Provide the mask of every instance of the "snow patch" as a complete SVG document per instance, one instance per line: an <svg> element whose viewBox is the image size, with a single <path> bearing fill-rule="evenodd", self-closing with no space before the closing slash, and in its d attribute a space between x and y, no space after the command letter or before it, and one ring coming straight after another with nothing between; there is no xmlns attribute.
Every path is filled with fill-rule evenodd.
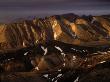
<svg viewBox="0 0 110 82"><path fill-rule="evenodd" d="M37 67L34 68L37 70L39 70L39 68Z"/></svg>
<svg viewBox="0 0 110 82"><path fill-rule="evenodd" d="M58 74L57 77L61 77L62 75L63 74Z"/></svg>
<svg viewBox="0 0 110 82"><path fill-rule="evenodd" d="M44 51L44 55L46 55L48 51L48 49L43 47L42 45L41 47Z"/></svg>
<svg viewBox="0 0 110 82"><path fill-rule="evenodd" d="M48 74L46 74L42 76L44 76L44 77L48 78Z"/></svg>
<svg viewBox="0 0 110 82"><path fill-rule="evenodd" d="M60 72L61 70L62 69L57 70Z"/></svg>
<svg viewBox="0 0 110 82"><path fill-rule="evenodd" d="M101 61L103 62L99 62L101 63L105 63L107 61Z"/></svg>
<svg viewBox="0 0 110 82"><path fill-rule="evenodd" d="M73 62L76 58L76 56L73 56Z"/></svg>
<svg viewBox="0 0 110 82"><path fill-rule="evenodd" d="M74 82L78 82L79 81L79 77L77 77L75 81L74 79Z"/></svg>
<svg viewBox="0 0 110 82"><path fill-rule="evenodd" d="M61 52L63 52L63 51L60 47L56 46L54 47L57 49Z"/></svg>
<svg viewBox="0 0 110 82"><path fill-rule="evenodd" d="M27 52L23 54L25 55L25 56L29 53Z"/></svg>

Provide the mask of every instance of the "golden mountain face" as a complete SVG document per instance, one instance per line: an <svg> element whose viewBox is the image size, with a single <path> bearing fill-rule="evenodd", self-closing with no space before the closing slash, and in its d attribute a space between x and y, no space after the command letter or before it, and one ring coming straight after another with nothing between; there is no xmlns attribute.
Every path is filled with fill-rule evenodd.
<svg viewBox="0 0 110 82"><path fill-rule="evenodd" d="M8 24L1 24L0 27L0 50L4 50L17 49L32 46L41 43L45 44L43 43L54 40L64 42L64 43L82 45L85 43L91 43L91 45L96 42L100 44L100 42L104 43L108 42L109 37L110 33L110 22L109 18L102 16L90 16L80 17L76 15L72 14L70 15L65 15L57 16L53 16L42 19L38 19L38 18L31 20L26 20L14 23Z"/></svg>

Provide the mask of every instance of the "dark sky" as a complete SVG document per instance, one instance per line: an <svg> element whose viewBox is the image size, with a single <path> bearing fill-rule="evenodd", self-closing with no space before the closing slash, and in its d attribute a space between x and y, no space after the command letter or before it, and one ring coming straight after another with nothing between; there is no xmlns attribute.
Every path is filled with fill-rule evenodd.
<svg viewBox="0 0 110 82"><path fill-rule="evenodd" d="M8 21L13 20L17 18L21 18L33 16L41 17L51 15L57 14L70 13L75 13L80 15L85 14L101 15L104 14L110 14L110 0L0 0L0 22Z"/></svg>

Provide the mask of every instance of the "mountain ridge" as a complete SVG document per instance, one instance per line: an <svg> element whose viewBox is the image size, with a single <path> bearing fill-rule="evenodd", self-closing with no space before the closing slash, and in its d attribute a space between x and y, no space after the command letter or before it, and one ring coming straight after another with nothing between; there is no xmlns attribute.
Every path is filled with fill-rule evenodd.
<svg viewBox="0 0 110 82"><path fill-rule="evenodd" d="M109 45L110 31L110 15L92 16L93 15L85 16L87 15L79 16L78 15L71 13L67 13L69 14L56 15L43 18L35 18L32 20L23 20L17 21L7 24L1 24L0 27L0 50L3 51L7 49L14 49L23 48L36 45L37 44L44 44L47 42L53 41L54 40L62 42L69 44L83 45L87 44L88 45L104 44L108 43ZM93 44L91 43L95 43L96 44Z"/></svg>

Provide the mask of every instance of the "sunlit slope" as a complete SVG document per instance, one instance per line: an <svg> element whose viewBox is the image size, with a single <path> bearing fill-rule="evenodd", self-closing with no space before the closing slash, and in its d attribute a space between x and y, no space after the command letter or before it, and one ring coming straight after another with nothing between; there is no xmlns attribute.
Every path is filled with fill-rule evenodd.
<svg viewBox="0 0 110 82"><path fill-rule="evenodd" d="M69 44L86 45L84 44L91 45L97 45L109 43L110 33L110 17L109 15L97 16L80 16L73 14L70 13L70 14L57 15L43 18L36 18L32 20L24 20L15 22L8 24L1 24L0 27L0 50L3 50L18 49L33 46L39 44L44 44L54 40L63 42Z"/></svg>

